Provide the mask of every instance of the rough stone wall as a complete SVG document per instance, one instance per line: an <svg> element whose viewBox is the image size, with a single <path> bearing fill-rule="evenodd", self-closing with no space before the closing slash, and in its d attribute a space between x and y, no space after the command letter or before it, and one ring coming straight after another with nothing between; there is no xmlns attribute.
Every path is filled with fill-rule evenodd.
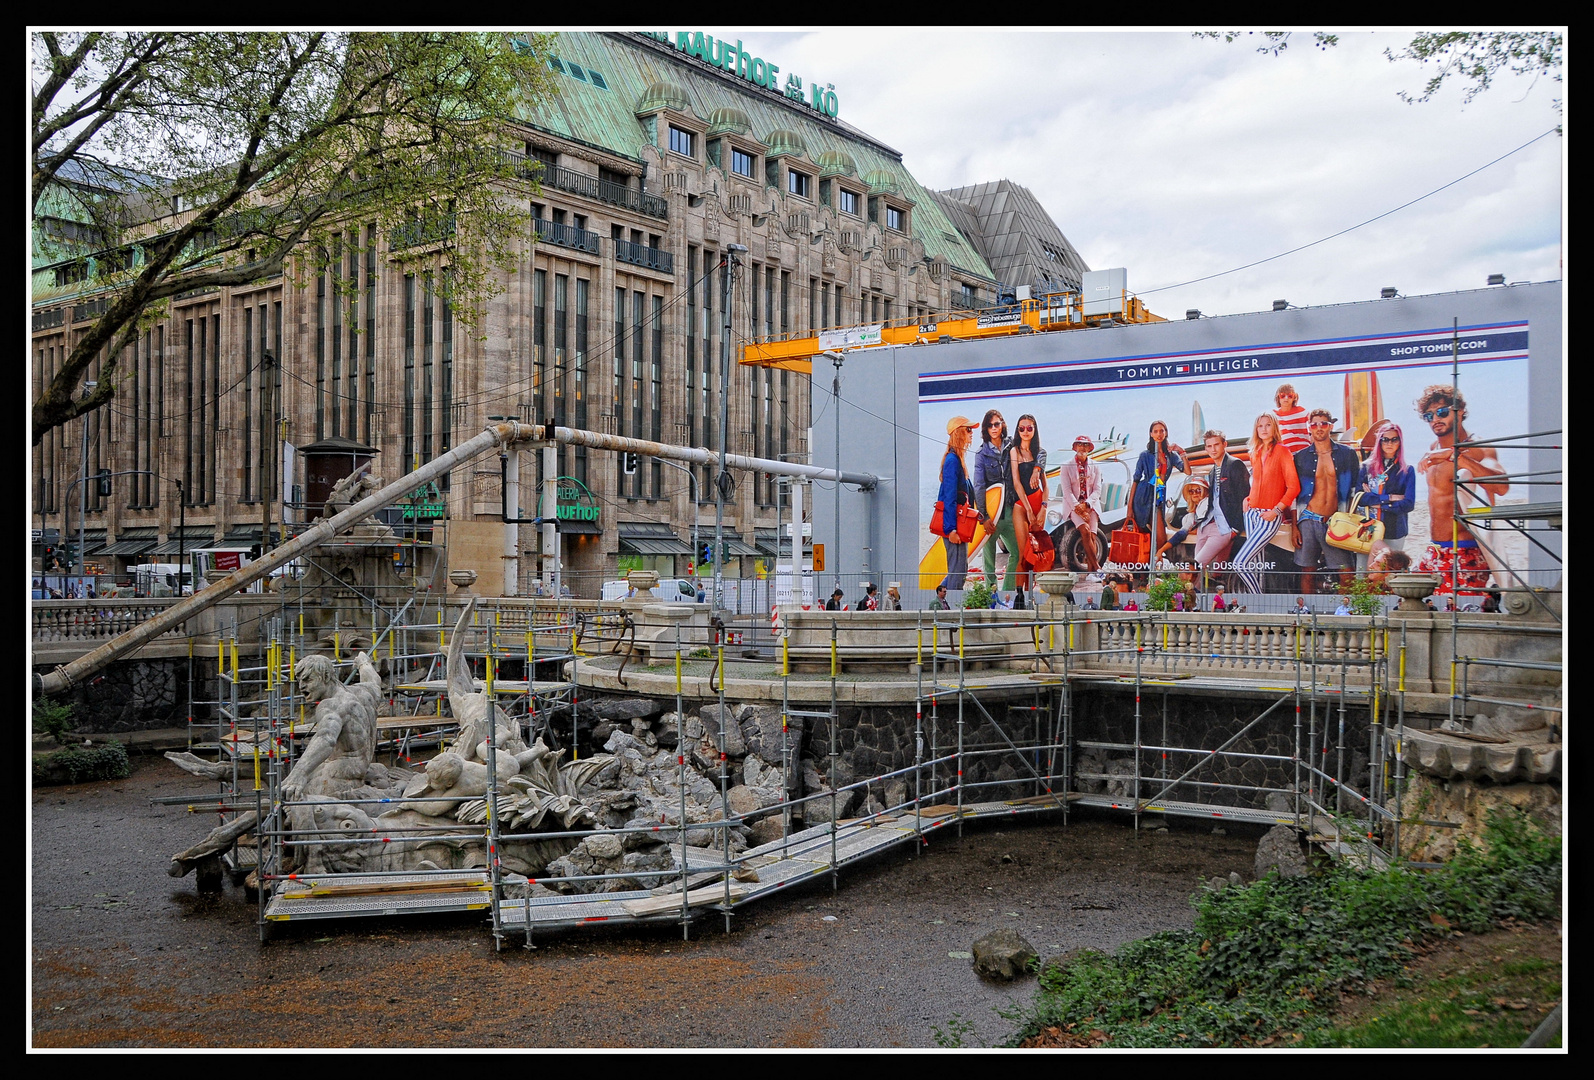
<svg viewBox="0 0 1594 1080"><path fill-rule="evenodd" d="M1464 838L1476 845L1485 846L1484 834L1490 810L1511 806L1526 813L1552 836L1561 836L1562 809L1559 785L1539 783L1493 784L1486 780L1449 779L1443 780L1412 772L1407 774L1407 787L1398 808L1405 820L1436 820L1456 823L1457 829L1410 824L1402 828L1400 838L1401 855L1412 860L1436 862L1448 861L1455 853L1458 842ZM1397 810L1394 798L1386 803L1391 811Z"/></svg>
<svg viewBox="0 0 1594 1080"><path fill-rule="evenodd" d="M1141 699L1141 745L1216 750L1267 706L1267 702L1145 693ZM1190 778L1195 781L1290 790L1294 785L1295 711L1287 701ZM1134 699L1130 694L1083 690L1074 693L1073 738L1077 740L1132 744L1135 736ZM1369 718L1365 707L1347 707L1343 739L1344 783L1365 794L1369 781ZM1162 797L1180 801L1268 808L1269 796L1261 792L1196 786L1182 783ZM1340 734L1337 707L1318 705L1316 753L1320 766L1332 776L1338 772ZM1103 772L1132 776L1133 751L1093 750L1077 752L1075 772ZM1132 780L1079 780L1076 789L1132 796ZM1197 762L1194 754L1170 753L1165 763L1168 779L1179 776ZM1141 750L1141 776L1164 776L1164 764L1159 751ZM1310 706L1303 704L1301 718L1301 754L1304 762L1310 750ZM1161 791L1161 781L1143 782L1140 793L1143 798ZM1231 756L1227 753L1268 755L1285 760ZM1284 808L1277 804L1289 795L1272 795L1275 810Z"/></svg>
<svg viewBox="0 0 1594 1080"><path fill-rule="evenodd" d="M964 783L979 785L994 781L1016 781L976 790L965 797L980 801L1022 797L1036 793L1032 770L1011 751L1008 739L1022 746L1034 741L1029 731L1030 714L1007 714L1004 705L993 704L986 707L1009 728L1005 735L977 709L969 705L964 711ZM837 734L838 772L851 776L842 782L909 768L915 761L915 714L912 705L848 708L839 709ZM925 759L954 754L958 745L956 702L946 703L934 716L926 703L922 724ZM828 767L829 719L813 718L803 745L803 754L812 758L823 773ZM956 766L948 764L938 767L936 784L943 786L952 783ZM912 776L897 780L912 786Z"/></svg>
<svg viewBox="0 0 1594 1080"><path fill-rule="evenodd" d="M75 707L74 728L79 731L105 734L184 726L188 717L187 659L121 660L112 664L85 683L60 696L60 700Z"/></svg>

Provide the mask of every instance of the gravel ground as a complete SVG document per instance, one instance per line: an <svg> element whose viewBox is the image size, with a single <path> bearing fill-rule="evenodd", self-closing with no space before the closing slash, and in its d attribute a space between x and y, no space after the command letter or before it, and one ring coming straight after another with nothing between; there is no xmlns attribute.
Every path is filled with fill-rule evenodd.
<svg viewBox="0 0 1594 1080"><path fill-rule="evenodd" d="M203 785L160 758L136 758L128 781L39 789L32 794L31 1033L36 1047L429 1046L490 1047L923 1047L956 1014L975 1028L969 1044L998 1042L1010 1028L992 1009L1028 999L1034 979L1008 984L983 983L959 953L988 930L1011 926L1047 956L1082 947L1108 948L1162 929L1192 925L1188 895L1205 879L1235 871L1250 880L1258 830L1238 824L1215 836L1209 824L1171 822L1168 831L1134 830L1129 819L1075 813L1066 829L1059 819L977 823L936 834L918 857L906 847L841 871L839 892L818 880L740 910L728 936L718 915L700 920L684 942L677 927L570 933L496 955L479 915L330 921L275 927L270 945L259 946L255 908L234 885L215 897L198 897L193 880L167 877L168 856L203 837L214 819L148 799L202 790Z"/></svg>

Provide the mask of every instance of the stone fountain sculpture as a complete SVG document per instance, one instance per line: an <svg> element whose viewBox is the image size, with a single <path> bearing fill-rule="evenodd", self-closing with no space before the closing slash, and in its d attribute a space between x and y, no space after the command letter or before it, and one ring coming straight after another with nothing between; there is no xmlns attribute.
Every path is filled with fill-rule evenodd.
<svg viewBox="0 0 1594 1080"><path fill-rule="evenodd" d="M500 790L497 808L502 832L569 830L594 825L597 814L581 798L581 788L614 760L608 754L566 763L540 739L528 747L518 728L471 680L462 645L474 600L458 619L448 659L448 697L461 732L419 775L386 768L374 760L377 743L377 705L382 697L380 676L364 652L354 660L358 678L344 685L331 659L313 654L301 661L294 672L306 697L315 702L314 735L282 784L286 820L294 841L287 846L283 872L316 873L470 869L488 866L486 838L468 835L487 822L488 756L491 752ZM259 824L252 811L219 828L193 847L173 856L170 874L179 877L196 868L219 883L219 857ZM569 852L577 842L567 839L506 841L501 847L502 866L513 872L540 876L547 863ZM217 780L231 775L230 763L212 764L185 752L165 755L187 772ZM371 813L376 800L402 799L398 808L379 815Z"/></svg>

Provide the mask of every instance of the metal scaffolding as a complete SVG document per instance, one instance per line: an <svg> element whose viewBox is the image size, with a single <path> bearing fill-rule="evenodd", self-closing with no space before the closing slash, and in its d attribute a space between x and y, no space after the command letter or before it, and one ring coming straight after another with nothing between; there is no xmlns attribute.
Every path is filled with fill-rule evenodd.
<svg viewBox="0 0 1594 1080"><path fill-rule="evenodd" d="M807 639L799 673L788 637L779 637L780 724L779 801L740 813L731 810L726 695L738 664L763 673L769 662L726 657L723 627L694 631L678 623L671 640L654 639L651 663L635 660L634 632L624 611L585 616L551 602L509 599L480 601L464 645L491 700L502 702L528 742L538 737L579 754L577 717L582 671L674 679L681 805L656 824L514 832L499 819L505 788L492 765L479 819L424 838L482 843L485 865L468 869L294 873L305 851L336 840L289 824L294 806L281 792L308 719L291 667L306 645L286 609L264 629L263 663L250 668L225 649L221 653L220 745L232 767L213 796L175 799L222 815L258 814L253 844L239 847L230 868L258 881L261 938L279 921L462 910L487 912L497 948L559 929L603 923L670 922L687 929L704 914L719 913L728 932L735 909L823 874L837 887L840 867L904 843L921 850L929 833L978 818L1054 813L1066 824L1073 805L1127 813L1139 829L1150 815L1294 826L1333 854L1379 868L1393 863L1399 844L1407 625L1392 617L1171 616L1162 612L1104 613L1058 604L1022 619L977 620L967 611L920 612L907 651L900 623L871 643L867 616L836 620ZM442 672L449 640L441 608L408 606L376 634L379 650L395 675L382 746L392 762L408 762L424 738L447 735ZM881 760L868 776L842 776L840 733L848 722L840 691L848 662L888 653L911 661L911 678L897 678L895 706L913 705L911 756ZM541 840L574 844L599 834L668 844L672 866L548 878L511 873L503 865L504 845ZM721 705L701 753L718 793L716 815L688 812L689 701ZM1217 724L1179 715L1203 694L1258 702L1254 711ZM780 821L778 838L738 851L731 834L764 818ZM800 730L828 775L818 790L802 791ZM536 885L584 888L623 880L641 888L546 895ZM385 846L416 838L394 833L368 841ZM505 666L524 666L525 680L501 677Z"/></svg>

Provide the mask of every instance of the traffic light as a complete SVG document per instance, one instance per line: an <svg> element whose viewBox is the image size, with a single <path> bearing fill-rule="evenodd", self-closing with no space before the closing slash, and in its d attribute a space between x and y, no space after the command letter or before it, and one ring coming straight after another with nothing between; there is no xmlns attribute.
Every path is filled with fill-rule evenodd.
<svg viewBox="0 0 1594 1080"><path fill-rule="evenodd" d="M639 454L635 452L627 452L623 453L623 472L627 475L633 475L637 472L639 463Z"/></svg>
<svg viewBox="0 0 1594 1080"><path fill-rule="evenodd" d="M99 497L108 497L112 495L111 469L101 469L97 475L97 492Z"/></svg>
<svg viewBox="0 0 1594 1080"><path fill-rule="evenodd" d="M699 563L704 564L713 563L713 544L709 542L705 542L701 544L699 552Z"/></svg>

